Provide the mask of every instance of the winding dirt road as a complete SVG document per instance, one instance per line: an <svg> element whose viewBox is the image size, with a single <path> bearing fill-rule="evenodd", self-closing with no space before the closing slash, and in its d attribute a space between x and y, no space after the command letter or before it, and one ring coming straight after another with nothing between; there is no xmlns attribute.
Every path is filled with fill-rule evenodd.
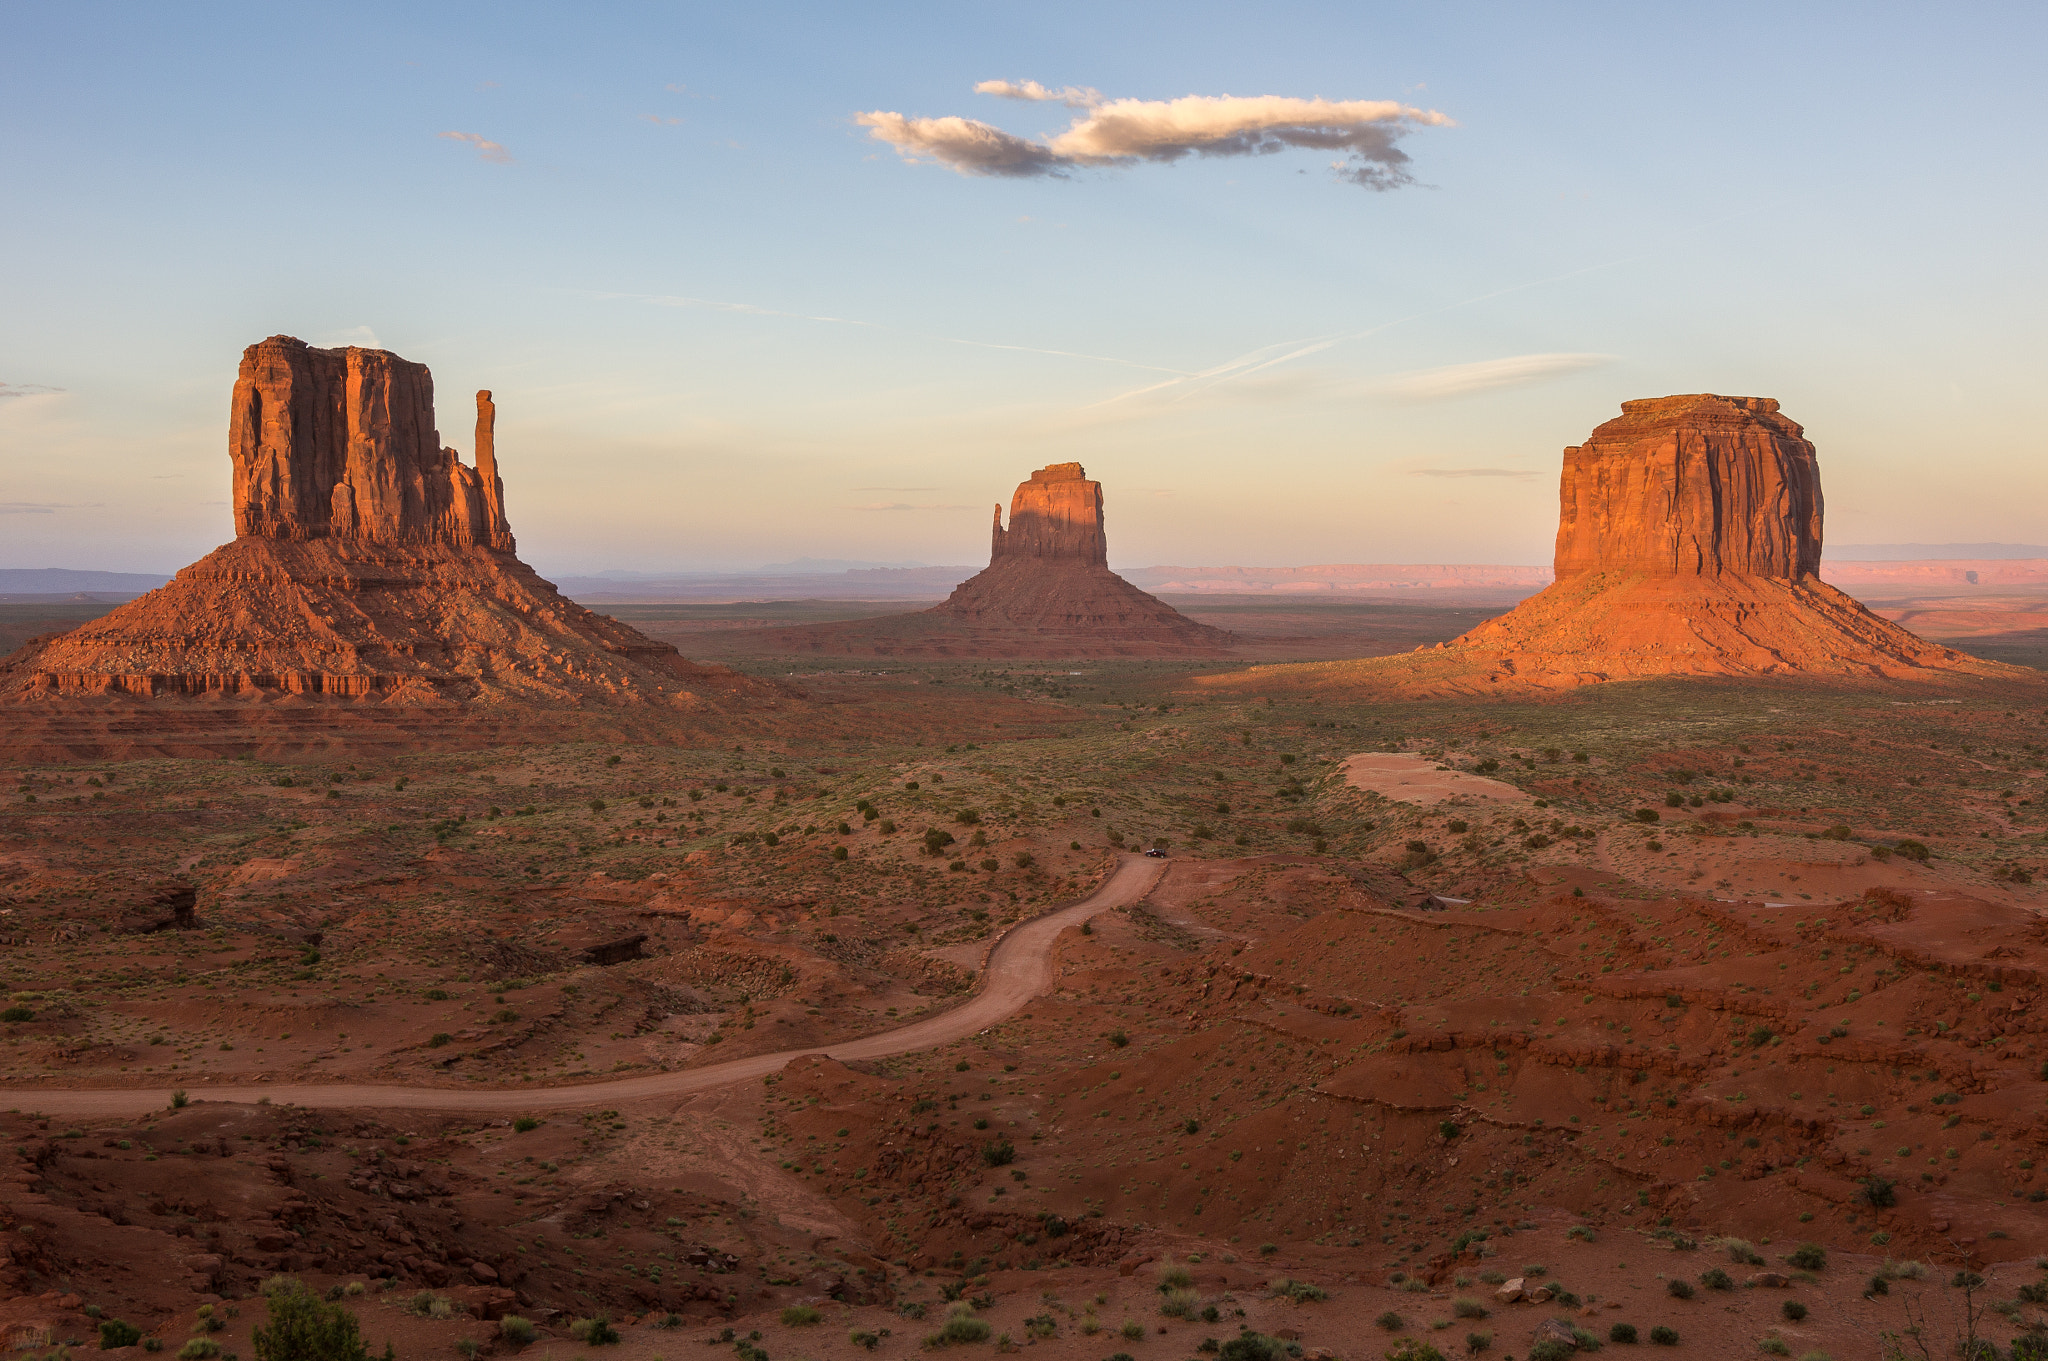
<svg viewBox="0 0 2048 1361"><path fill-rule="evenodd" d="M961 1006L903 1027L831 1045L786 1050L678 1072L572 1086L470 1090L357 1083L208 1086L191 1093L208 1101L289 1103L302 1107L327 1108L523 1112L619 1105L639 1100L686 1095L771 1074L799 1055L821 1053L838 1060L875 1059L932 1047L976 1033L1011 1015L1047 989L1052 980L1051 949L1059 932L1104 911L1138 902L1155 886L1165 866L1137 855L1123 853L1117 870L1096 892L1078 902L1012 928L992 948L977 992ZM151 1088L61 1090L0 1087L8 1106L62 1116L124 1117L165 1108L169 1091Z"/></svg>

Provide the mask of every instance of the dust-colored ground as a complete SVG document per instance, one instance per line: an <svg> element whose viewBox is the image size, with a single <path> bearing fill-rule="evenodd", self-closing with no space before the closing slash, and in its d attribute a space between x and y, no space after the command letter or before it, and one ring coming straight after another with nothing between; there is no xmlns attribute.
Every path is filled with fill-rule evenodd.
<svg viewBox="0 0 2048 1361"><path fill-rule="evenodd" d="M2004 1347L2040 1314L2048 1103L2042 1014L2048 709L1990 695L1924 699L1803 685L1612 685L1546 703L1337 703L1191 692L1194 663L902 667L887 675L803 674L817 726L768 724L687 745L599 743L13 765L0 825L0 1080L14 1090L156 1092L156 1114L73 1118L24 1096L2 1120L14 1170L0 1192L0 1331L39 1355L118 1316L179 1348L209 1302L224 1350L248 1356L266 1277L291 1271L358 1314L374 1352L520 1351L496 1316L532 1319L536 1357L723 1355L911 1357L962 1302L990 1331L1053 1358L1197 1357L1250 1329L1344 1358L1378 1357L1403 1336L1525 1359L1540 1320L1677 1331L1676 1355L1880 1355L1878 1335L1924 1304L1944 1347L1965 1303L1955 1272L1981 1271L1980 1325ZM957 1010L1001 934L1090 893L1137 848L1160 844L1169 870L1149 895L1052 933L1049 989L1021 1008L912 1052L837 1062L823 1051ZM1347 760L1387 752L1513 788L1514 803L1411 802L1347 780ZM444 1109L210 1101L209 1088L449 1091ZM669 1096L605 1087L793 1052L747 1082ZM573 1321L607 1313L624 1336L612 1353L571 1337ZM1560 1290L1546 1305L1497 1301L1495 1275Z"/></svg>

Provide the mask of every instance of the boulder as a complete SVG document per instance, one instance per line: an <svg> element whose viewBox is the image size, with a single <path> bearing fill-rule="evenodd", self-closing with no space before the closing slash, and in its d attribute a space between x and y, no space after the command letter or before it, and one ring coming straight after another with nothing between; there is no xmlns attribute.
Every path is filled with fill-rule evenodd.
<svg viewBox="0 0 2048 1361"><path fill-rule="evenodd" d="M1791 1284L1790 1278L1782 1273L1767 1270L1750 1274L1746 1279L1745 1284L1752 1287L1785 1288Z"/></svg>
<svg viewBox="0 0 2048 1361"><path fill-rule="evenodd" d="M1525 1292L1525 1279L1518 1277L1507 1281L1495 1290L1495 1298L1501 1303L1513 1303L1522 1300Z"/></svg>
<svg viewBox="0 0 2048 1361"><path fill-rule="evenodd" d="M1533 1330L1531 1339L1532 1345L1548 1342L1558 1342L1577 1350L1577 1331L1571 1323L1561 1319L1551 1318L1541 1321Z"/></svg>

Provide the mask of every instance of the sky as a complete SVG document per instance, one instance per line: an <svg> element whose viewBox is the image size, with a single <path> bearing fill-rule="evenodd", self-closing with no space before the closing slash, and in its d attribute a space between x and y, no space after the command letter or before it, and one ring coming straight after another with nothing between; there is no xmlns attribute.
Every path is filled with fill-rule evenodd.
<svg viewBox="0 0 2048 1361"><path fill-rule="evenodd" d="M443 440L470 456L471 392L494 389L508 513L526 559L547 573L734 569L803 557L970 565L986 558L989 510L1036 466L1078 459L1104 484L1112 564L1547 563L1560 454L1631 398L1700 391L1776 397L1819 447L1833 542L2042 541L2048 491L2048 423L2040 415L2048 316L2047 9L2025 4L871 4L108 4L10 5L0 70L0 566L171 571L231 537L226 410L242 347L272 334L387 348L434 370Z"/></svg>

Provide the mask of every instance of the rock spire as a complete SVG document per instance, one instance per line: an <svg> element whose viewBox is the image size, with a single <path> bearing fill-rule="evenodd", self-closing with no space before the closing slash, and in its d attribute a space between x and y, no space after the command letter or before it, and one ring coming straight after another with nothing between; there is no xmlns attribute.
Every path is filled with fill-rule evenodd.
<svg viewBox="0 0 2048 1361"><path fill-rule="evenodd" d="M273 336L245 350L231 402L230 445L237 535L282 540L346 539L385 544L445 543L514 551L492 445L495 411L488 392L478 393L476 467L464 466L454 449L442 447L435 424L431 370L384 350L359 348L316 349L290 336Z"/></svg>

